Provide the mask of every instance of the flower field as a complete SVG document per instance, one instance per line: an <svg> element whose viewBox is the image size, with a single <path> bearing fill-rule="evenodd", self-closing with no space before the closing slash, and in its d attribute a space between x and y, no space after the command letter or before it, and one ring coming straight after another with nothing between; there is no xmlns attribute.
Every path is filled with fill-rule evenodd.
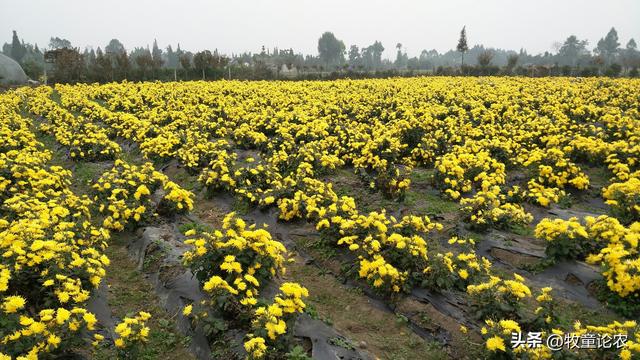
<svg viewBox="0 0 640 360"><path fill-rule="evenodd" d="M146 308L133 309L110 330L86 307L111 270L107 252L114 236L139 237L137 229L174 223L183 250L176 266L198 281L201 298L187 300L175 315L203 334L214 349L233 332L237 349L218 358L278 359L311 356L315 350L301 343L298 333L302 316L331 317L331 312L317 315L315 307L334 290L307 286L309 279L292 276L287 268L328 267L341 286L359 289L358 296L383 303L393 315L409 324L403 329L435 344L442 357L514 359L579 358L640 359L640 180L640 81L625 79L432 77L428 78L302 82L204 82L80 84L17 88L0 96L0 359L56 358L76 348L89 353L108 348L121 358L136 358L155 331ZM625 344L607 349L511 347L511 333L626 335ZM340 338L342 348L354 350L364 358L426 358L417 350L395 355L374 346L358 346L358 334L336 322L328 326L354 339ZM402 312L409 300L438 312L425 327L417 319L421 310ZM205 220L204 207L223 213L214 221ZM304 229L305 241L291 237L289 229ZM98 170L85 179L77 175L83 166ZM591 280L583 282L580 269L588 272ZM442 298L457 306L440 306ZM227 209L220 199L232 199Z"/></svg>

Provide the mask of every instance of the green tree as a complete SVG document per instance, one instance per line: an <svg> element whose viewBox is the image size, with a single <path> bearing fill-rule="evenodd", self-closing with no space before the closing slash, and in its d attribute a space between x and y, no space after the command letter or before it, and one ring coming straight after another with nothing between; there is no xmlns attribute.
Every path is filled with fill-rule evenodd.
<svg viewBox="0 0 640 360"><path fill-rule="evenodd" d="M490 50L485 50L478 54L477 59L478 65L479 65L484 68L488 67L493 59L494 55L492 51Z"/></svg>
<svg viewBox="0 0 640 360"><path fill-rule="evenodd" d="M194 55L193 60L194 68L202 73L202 80L205 80L205 76L206 70L211 67L213 60L214 62L212 53L208 49L203 51L199 52Z"/></svg>
<svg viewBox="0 0 640 360"><path fill-rule="evenodd" d="M104 49L105 54L111 54L118 55L123 53L127 51L126 50L123 44L117 39L112 39L105 47L105 51Z"/></svg>
<svg viewBox="0 0 640 360"><path fill-rule="evenodd" d="M374 67L378 68L381 66L382 62L382 54L385 49L381 42L377 41L375 41L373 45L369 46L372 54L373 59Z"/></svg>
<svg viewBox="0 0 640 360"><path fill-rule="evenodd" d="M396 44L397 53L395 63L396 68L406 68L408 62L408 58L407 54L402 52L402 46L401 42Z"/></svg>
<svg viewBox="0 0 640 360"><path fill-rule="evenodd" d="M124 51L116 56L116 66L118 70L121 75L122 79L127 79L128 74L130 69L130 61L129 56L128 56L126 51Z"/></svg>
<svg viewBox="0 0 640 360"><path fill-rule="evenodd" d="M102 81L114 81L114 68L110 54L106 54L102 51L100 47L96 51L96 62L98 73L98 78Z"/></svg>
<svg viewBox="0 0 640 360"><path fill-rule="evenodd" d="M82 55L76 48L63 47L63 48L53 50L47 53L53 60L53 72L51 78L52 82L67 83L74 83L81 80L85 66Z"/></svg>
<svg viewBox="0 0 640 360"><path fill-rule="evenodd" d="M60 38L58 37L51 37L50 40L49 44L49 48L53 50L59 49L63 49L65 48L70 49L72 48L71 43L69 40Z"/></svg>
<svg viewBox="0 0 640 360"><path fill-rule="evenodd" d="M184 69L185 75L185 76L188 80L188 73L192 66L192 57L191 53L187 52L183 52L179 57L179 62L182 69Z"/></svg>
<svg viewBox="0 0 640 360"><path fill-rule="evenodd" d="M624 55L622 60L623 64L626 69L630 69L637 68L640 64L640 54L637 49L637 45L634 39L632 38L627 43L624 51Z"/></svg>
<svg viewBox="0 0 640 360"><path fill-rule="evenodd" d="M507 59L507 69L508 73L512 73L519 59L519 58L518 54L510 54Z"/></svg>
<svg viewBox="0 0 640 360"><path fill-rule="evenodd" d="M23 58L24 57L26 53L26 49L19 39L15 30L13 30L11 49L10 57L14 59L16 62L21 63Z"/></svg>
<svg viewBox="0 0 640 360"><path fill-rule="evenodd" d="M168 45L166 49L167 59L167 66L172 69L173 69L177 68L178 62L178 52L174 51L171 45Z"/></svg>
<svg viewBox="0 0 640 360"><path fill-rule="evenodd" d="M344 61L344 56L345 46L342 41L337 39L333 33L329 32L324 32L318 41L318 50L320 59L325 63L327 67L334 64L339 64Z"/></svg>
<svg viewBox="0 0 640 360"><path fill-rule="evenodd" d="M95 50L93 48L89 49L90 48L85 48L82 55L85 63L84 73L86 74L87 80L92 82L97 81L97 75L99 71L97 66Z"/></svg>
<svg viewBox="0 0 640 360"><path fill-rule="evenodd" d="M153 59L151 53L148 48L139 52L135 58L135 62L138 68L141 70L143 79L146 79L146 74L147 70L153 67Z"/></svg>
<svg viewBox="0 0 640 360"><path fill-rule="evenodd" d="M362 66L368 69L373 68L374 66L374 62L372 50L372 46L367 46L369 47L364 47L361 49L361 53L360 57L361 57Z"/></svg>
<svg viewBox="0 0 640 360"><path fill-rule="evenodd" d="M37 53L29 53L24 56L21 64L24 71L27 76L32 79L38 80L43 73L44 67L43 69L44 64L42 59L38 58Z"/></svg>
<svg viewBox="0 0 640 360"><path fill-rule="evenodd" d="M611 62L617 54L619 50L620 43L618 41L618 35L616 30L612 27L605 37L600 39L597 44L596 53L602 56L606 62Z"/></svg>
<svg viewBox="0 0 640 360"><path fill-rule="evenodd" d="M357 66L360 60L360 51L357 45L351 45L351 46L348 53L349 63L349 64L353 66Z"/></svg>
<svg viewBox="0 0 640 360"><path fill-rule="evenodd" d="M33 48L28 44L27 52L23 58L21 64L26 74L32 79L38 80L43 74L44 68L44 57L37 44L35 44Z"/></svg>
<svg viewBox="0 0 640 360"><path fill-rule="evenodd" d="M561 63L567 65L575 66L579 63L580 58L589 54L589 51L587 50L588 42L587 40L580 40L574 35L570 35L561 46L558 52L559 59Z"/></svg>
<svg viewBox="0 0 640 360"><path fill-rule="evenodd" d="M110 64L109 68L111 76L111 80L114 81L114 73L116 70L120 73L126 73L126 69L121 68L123 58L121 57L124 53L126 59L126 50L123 44L117 39L113 39L105 46L104 53L104 62L108 61ZM102 67L107 67L105 63ZM124 74L123 78L126 76ZM127 62L128 64L128 57Z"/></svg>
<svg viewBox="0 0 640 360"><path fill-rule="evenodd" d="M467 41L466 30L466 26L463 26L463 29L461 30L459 40L456 48L458 52L462 53L461 54L461 67L464 67L464 54L469 50Z"/></svg>
<svg viewBox="0 0 640 360"><path fill-rule="evenodd" d="M152 68L154 72L160 69L164 63L164 61L162 57L162 50L158 47L157 42L154 38L154 40L152 50Z"/></svg>

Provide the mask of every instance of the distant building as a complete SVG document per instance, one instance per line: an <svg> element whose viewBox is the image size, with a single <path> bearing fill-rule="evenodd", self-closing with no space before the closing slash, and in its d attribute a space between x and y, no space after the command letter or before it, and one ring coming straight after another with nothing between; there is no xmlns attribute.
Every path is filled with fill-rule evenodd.
<svg viewBox="0 0 640 360"><path fill-rule="evenodd" d="M289 67L285 64L282 64L279 74L284 77L294 77L298 76L298 71L296 67L292 65L293 66Z"/></svg>

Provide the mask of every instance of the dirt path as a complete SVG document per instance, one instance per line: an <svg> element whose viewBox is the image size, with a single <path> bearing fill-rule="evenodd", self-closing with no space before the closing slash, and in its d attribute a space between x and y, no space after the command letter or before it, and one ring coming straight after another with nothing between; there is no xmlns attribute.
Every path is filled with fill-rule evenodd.
<svg viewBox="0 0 640 360"><path fill-rule="evenodd" d="M176 329L174 321L174 314L167 313L162 307L151 285L136 268L136 264L129 258L125 245L127 236L136 236L128 233L121 233L112 237L110 245L106 252L111 261L106 277L108 288L107 300L113 316L119 319L142 310L151 313L152 317L148 324L151 329L148 342L140 354L140 359L158 360L195 359L188 350L189 338L181 335ZM100 360L110 360L116 358L114 349L110 347L98 348L93 358Z"/></svg>
<svg viewBox="0 0 640 360"><path fill-rule="evenodd" d="M450 357L437 343L430 343L415 334L409 327L405 318L399 317L381 308L356 288L350 288L343 285L333 276L325 273L320 269L314 266L304 265L303 258L297 257L296 262L289 264L287 276L288 280L296 281L308 288L310 295L308 302L317 312L319 317L328 321L342 334L353 341L355 346L366 350L381 359L401 359L405 360L416 359L445 359Z"/></svg>

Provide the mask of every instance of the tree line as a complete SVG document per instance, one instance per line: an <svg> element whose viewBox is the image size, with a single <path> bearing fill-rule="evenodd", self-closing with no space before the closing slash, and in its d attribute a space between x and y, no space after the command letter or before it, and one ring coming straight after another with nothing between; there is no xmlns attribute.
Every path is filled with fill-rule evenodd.
<svg viewBox="0 0 640 360"><path fill-rule="evenodd" d="M432 74L447 75L512 75L535 76L626 76L637 77L640 64L640 53L633 38L629 39L625 47L621 47L616 29L612 27L607 34L597 42L596 47L592 50L588 49L589 44L587 40L580 40L576 35L570 35L561 43L553 44L557 51L532 55L522 48L518 51L486 48L481 45L468 46L466 27L462 28L456 48L443 53L433 50L423 50L419 56L409 58L400 43L396 43L396 61L382 60L381 56L384 48L380 42L362 48L352 45L347 52L343 42L335 37L334 33L326 32L319 38L318 45L319 58L329 67L341 67L348 70L369 70L373 69L410 71L421 70L430 70Z"/></svg>
<svg viewBox="0 0 640 360"><path fill-rule="evenodd" d="M24 42L14 30L11 43L3 44L2 52L19 63L30 78L43 81L55 83L130 81L217 79L225 78L242 79L274 79L289 78L300 79L377 77L425 75L511 75L534 76L622 76L637 77L640 64L640 56L635 39L630 39L623 48L614 27L598 41L595 48L589 49L589 42L572 35L555 45L555 51L532 55L522 48L518 51L487 48L479 44L469 47L466 30L463 26L456 48L440 54L437 50L424 50L417 56L409 57L400 42L395 45L395 60L383 59L385 48L380 41L364 46L352 45L348 48L331 32L324 32L318 40L318 55L305 55L290 49L267 49L263 46L259 52L224 55L215 50L194 52L183 50L178 43L175 49L170 45L162 49L154 39L152 47L136 47L128 51L119 39L113 39L102 48L81 48L73 46L69 40L52 36L46 49Z"/></svg>

